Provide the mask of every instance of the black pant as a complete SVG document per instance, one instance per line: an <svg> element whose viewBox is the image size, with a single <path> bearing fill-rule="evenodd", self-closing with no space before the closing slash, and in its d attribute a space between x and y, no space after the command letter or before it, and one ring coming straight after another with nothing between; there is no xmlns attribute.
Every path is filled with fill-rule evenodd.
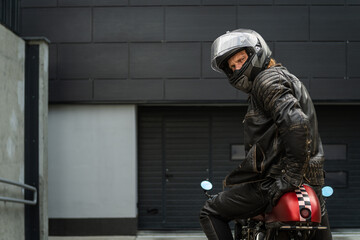
<svg viewBox="0 0 360 240"><path fill-rule="evenodd" d="M256 216L271 209L270 202L266 191L261 189L259 181L254 183L248 183L237 185L226 191L221 192L213 198L208 200L205 204L200 213L200 223L204 232L209 240L232 240L233 238L228 222L235 219L245 219ZM323 216L322 219L322 225L328 227L328 230L318 230L314 239L331 240L332 238L325 207L325 203L321 195L321 187L315 187L314 189L318 196L322 207Z"/></svg>

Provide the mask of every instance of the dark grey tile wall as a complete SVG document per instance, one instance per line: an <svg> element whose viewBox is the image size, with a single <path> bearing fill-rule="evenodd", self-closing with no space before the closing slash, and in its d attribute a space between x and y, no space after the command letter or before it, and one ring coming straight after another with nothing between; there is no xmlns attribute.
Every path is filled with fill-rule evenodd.
<svg viewBox="0 0 360 240"><path fill-rule="evenodd" d="M95 42L118 42L137 41L141 42L148 41L156 41L158 42L164 39L164 11L162 7L136 7L132 8L116 7L111 8L95 8L93 14L93 37Z"/></svg>
<svg viewBox="0 0 360 240"><path fill-rule="evenodd" d="M282 63L298 77L327 77L325 78L344 77L346 74L346 43L336 42L335 43L329 42L304 42L298 43L281 42L275 43L276 55L276 60Z"/></svg>
<svg viewBox="0 0 360 240"><path fill-rule="evenodd" d="M147 6L155 5L159 6L163 5L163 1L161 0L130 0L129 3L130 5L135 6L140 6L138 5Z"/></svg>
<svg viewBox="0 0 360 240"><path fill-rule="evenodd" d="M127 6L129 1L129 0L76 0L77 1L71 0L22 0L21 3L22 7L55 7L60 6L58 7L81 6L86 6L84 7L91 6ZM138 1L136 0L130 0L131 1ZM146 0L144 0L145 3ZM151 0L148 1L151 2Z"/></svg>
<svg viewBox="0 0 360 240"><path fill-rule="evenodd" d="M21 30L23 36L44 36L52 42L91 42L91 32L92 14L90 8L22 8L22 19Z"/></svg>
<svg viewBox="0 0 360 240"><path fill-rule="evenodd" d="M49 49L49 79L56 79L57 77L57 45L55 44L50 44Z"/></svg>
<svg viewBox="0 0 360 240"><path fill-rule="evenodd" d="M22 0L21 36L45 36L51 41L49 70L51 102L83 101L88 102L163 102L201 101L220 102L242 102L246 100L246 95L230 87L224 75L210 69L210 54L211 44L214 39L227 31L242 27L255 29L266 39L273 52L273 56L304 82L315 101L360 101L360 96L352 85L357 86L357 82L360 77L360 23L360 2L352 0L160 0ZM343 84L347 86L341 90L337 87Z"/></svg>
<svg viewBox="0 0 360 240"><path fill-rule="evenodd" d="M200 43L134 43L130 45L130 78L200 78L200 65L201 57L200 50L201 52Z"/></svg>
<svg viewBox="0 0 360 240"><path fill-rule="evenodd" d="M220 6L211 6L209 7L170 7L166 8L165 28L166 40L171 41L213 41L219 34L224 33L228 30L236 29L236 8L228 6L224 7Z"/></svg>
<svg viewBox="0 0 360 240"><path fill-rule="evenodd" d="M134 79L129 80L94 80L94 100L99 101L118 101L119 99L123 101L135 101L133 102L151 100L155 101L159 101L164 99L164 85L163 80L154 80L150 81L148 80Z"/></svg>
<svg viewBox="0 0 360 240"><path fill-rule="evenodd" d="M128 78L128 45L124 43L112 43L108 44L96 43L90 43L88 44L58 44L58 73L57 75L59 79L67 79L86 78L90 79L95 78Z"/></svg>
<svg viewBox="0 0 360 240"><path fill-rule="evenodd" d="M308 25L309 27L308 7L304 6L238 6L238 27L243 28L248 28L253 29L260 33L266 41L303 41L308 40L309 36Z"/></svg>
<svg viewBox="0 0 360 240"><path fill-rule="evenodd" d="M128 0L75 0L77 1L71 0L58 0L59 6L125 6L128 4Z"/></svg>
<svg viewBox="0 0 360 240"><path fill-rule="evenodd" d="M166 5L199 5L201 4L201 0L163 0L163 4Z"/></svg>
<svg viewBox="0 0 360 240"><path fill-rule="evenodd" d="M341 5L345 4L345 0L311 0L310 2L315 5L317 4L322 5Z"/></svg>
<svg viewBox="0 0 360 240"><path fill-rule="evenodd" d="M22 0L21 2L21 6L24 7L56 7L57 5L57 0Z"/></svg>
<svg viewBox="0 0 360 240"><path fill-rule="evenodd" d="M59 7L60 6L87 6L92 5L93 1L94 0L78 0L74 1L70 0L58 0Z"/></svg>
<svg viewBox="0 0 360 240"><path fill-rule="evenodd" d="M360 5L360 2L357 0L347 0L347 4L352 5Z"/></svg>
<svg viewBox="0 0 360 240"><path fill-rule="evenodd" d="M82 80L76 79L78 80L72 80L60 81L56 80L50 81L49 88L49 102L55 102L60 100L66 102L89 102L93 100L93 82L89 80Z"/></svg>
<svg viewBox="0 0 360 240"><path fill-rule="evenodd" d="M194 100L192 99L205 100L213 99L218 100L226 100L230 98L236 99L236 90L229 85L226 80L222 79L200 79L174 79L165 81L165 99L168 100Z"/></svg>
<svg viewBox="0 0 360 240"><path fill-rule="evenodd" d="M332 101L358 99L359 97L359 92L353 89L360 89L360 79L345 79L347 80L341 79L313 79L311 82L311 94L315 95L317 100L321 100L323 101L331 99Z"/></svg>
<svg viewBox="0 0 360 240"><path fill-rule="evenodd" d="M286 0L275 0L275 4L282 5L300 5L309 4L310 0L294 0L290 1Z"/></svg>
<svg viewBox="0 0 360 240"><path fill-rule="evenodd" d="M239 0L238 4L241 5L271 5L273 4L273 0Z"/></svg>
<svg viewBox="0 0 360 240"><path fill-rule="evenodd" d="M321 41L340 41L353 40L355 41L360 39L360 14L359 16L360 7L356 6L349 7L341 6L315 6L311 8L310 15L310 20L311 24L310 28L311 38L312 40Z"/></svg>
<svg viewBox="0 0 360 240"><path fill-rule="evenodd" d="M227 5L235 5L237 4L237 0L225 0L221 1L217 0L202 0L202 4L205 5L224 5L222 6Z"/></svg>
<svg viewBox="0 0 360 240"><path fill-rule="evenodd" d="M356 77L360 78L360 43L358 42L353 42L348 44L347 52L348 56L348 76L351 77Z"/></svg>

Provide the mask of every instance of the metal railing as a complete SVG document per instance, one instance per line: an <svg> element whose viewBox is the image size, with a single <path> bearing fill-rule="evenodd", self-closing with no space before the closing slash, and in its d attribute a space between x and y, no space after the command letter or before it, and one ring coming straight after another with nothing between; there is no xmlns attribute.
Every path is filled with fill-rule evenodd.
<svg viewBox="0 0 360 240"><path fill-rule="evenodd" d="M36 205L37 203L37 189L34 187L29 185L16 182L2 178L0 178L0 183L3 183L12 185L23 188L24 189L29 190L33 192L33 200L29 200L16 198L6 197L0 196L0 201L10 202L21 203L31 205Z"/></svg>
<svg viewBox="0 0 360 240"><path fill-rule="evenodd" d="M19 16L20 10L20 1L18 0L0 0L0 22L11 30L16 33L19 33L20 25L20 14Z"/></svg>

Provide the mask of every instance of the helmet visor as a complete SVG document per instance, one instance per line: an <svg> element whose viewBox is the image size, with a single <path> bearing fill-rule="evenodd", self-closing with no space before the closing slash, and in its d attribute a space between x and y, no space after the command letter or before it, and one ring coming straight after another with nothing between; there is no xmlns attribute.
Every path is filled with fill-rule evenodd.
<svg viewBox="0 0 360 240"><path fill-rule="evenodd" d="M258 38L249 33L245 32L240 32L232 31L234 32L229 32L217 38L213 43L211 49L211 66L215 71L222 72L222 71L219 67L229 56L231 54L238 49L249 47L255 47L258 42ZM215 60L220 57L224 60L220 62Z"/></svg>

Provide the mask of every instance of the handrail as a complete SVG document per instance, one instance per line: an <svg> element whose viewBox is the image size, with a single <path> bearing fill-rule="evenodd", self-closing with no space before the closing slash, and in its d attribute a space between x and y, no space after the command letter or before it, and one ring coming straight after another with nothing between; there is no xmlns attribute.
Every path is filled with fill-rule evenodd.
<svg viewBox="0 0 360 240"><path fill-rule="evenodd" d="M0 182L20 187L28 190L33 191L33 200L29 200L14 198L4 197L0 196L0 201L10 202L21 203L31 205L36 205L37 203L37 189L34 187L29 185L16 182L2 178L0 178Z"/></svg>

